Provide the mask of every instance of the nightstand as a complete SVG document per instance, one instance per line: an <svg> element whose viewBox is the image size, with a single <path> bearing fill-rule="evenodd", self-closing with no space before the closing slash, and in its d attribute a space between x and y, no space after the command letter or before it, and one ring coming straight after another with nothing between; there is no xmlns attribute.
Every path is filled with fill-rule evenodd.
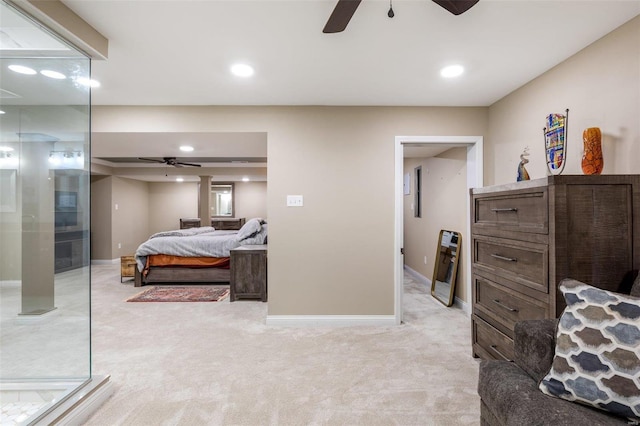
<svg viewBox="0 0 640 426"><path fill-rule="evenodd" d="M247 245L235 248L230 251L230 301L232 302L238 299L258 299L263 302L267 302L267 245Z"/></svg>
<svg viewBox="0 0 640 426"><path fill-rule="evenodd" d="M201 219L199 218L180 218L180 229L186 229L190 228L199 227L201 226Z"/></svg>
<svg viewBox="0 0 640 426"><path fill-rule="evenodd" d="M123 282L123 278L127 277L128 278L134 278L135 276L136 261L134 256L121 256L121 283Z"/></svg>

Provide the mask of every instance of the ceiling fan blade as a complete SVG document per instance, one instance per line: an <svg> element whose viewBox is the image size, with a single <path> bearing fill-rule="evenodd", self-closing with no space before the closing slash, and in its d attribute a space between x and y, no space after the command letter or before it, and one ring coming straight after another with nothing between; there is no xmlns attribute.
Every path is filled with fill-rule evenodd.
<svg viewBox="0 0 640 426"><path fill-rule="evenodd" d="M148 158L138 157L139 161L140 160L151 162L161 163L165 163L165 161L156 159Z"/></svg>
<svg viewBox="0 0 640 426"><path fill-rule="evenodd" d="M362 0L338 0L338 1L323 30L323 33L333 33L342 32L346 27Z"/></svg>
<svg viewBox="0 0 640 426"><path fill-rule="evenodd" d="M480 0L433 0L434 2L453 14L455 15L459 15L465 12L475 5Z"/></svg>
<svg viewBox="0 0 640 426"><path fill-rule="evenodd" d="M201 165L199 164L192 163L180 162L176 162L174 165L177 167L186 166L197 167L201 167Z"/></svg>
<svg viewBox="0 0 640 426"><path fill-rule="evenodd" d="M139 161L140 160L159 163L168 165L169 166L180 167L185 166L198 167L202 166L199 164L183 162L178 161L176 157L165 157L161 160L152 158L148 158L138 157Z"/></svg>

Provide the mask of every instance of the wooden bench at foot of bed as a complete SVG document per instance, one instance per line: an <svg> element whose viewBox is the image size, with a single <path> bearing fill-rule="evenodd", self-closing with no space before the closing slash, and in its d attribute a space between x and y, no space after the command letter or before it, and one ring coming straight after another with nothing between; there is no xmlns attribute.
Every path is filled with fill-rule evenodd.
<svg viewBox="0 0 640 426"><path fill-rule="evenodd" d="M160 267L150 268L146 276L143 277L141 273L136 266L135 271L135 287L139 287L147 284L160 283L230 283L230 270L223 268L212 268Z"/></svg>
<svg viewBox="0 0 640 426"><path fill-rule="evenodd" d="M145 270L141 273L136 266L135 271L135 286L139 287L146 284L159 283L230 283L230 257L188 257L160 254L147 256Z"/></svg>

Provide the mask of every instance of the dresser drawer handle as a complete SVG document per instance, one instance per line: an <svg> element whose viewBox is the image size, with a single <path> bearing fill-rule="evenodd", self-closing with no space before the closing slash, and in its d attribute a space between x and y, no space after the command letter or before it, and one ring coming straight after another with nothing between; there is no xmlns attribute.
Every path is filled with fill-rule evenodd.
<svg viewBox="0 0 640 426"><path fill-rule="evenodd" d="M508 306L504 304L497 299L495 299L492 301L501 307L511 312L518 312L518 309L515 309Z"/></svg>
<svg viewBox="0 0 640 426"><path fill-rule="evenodd" d="M507 361L512 362L512 360L507 357L503 354L497 349L497 345L490 345L490 349L500 356L502 358Z"/></svg>
<svg viewBox="0 0 640 426"><path fill-rule="evenodd" d="M516 212L519 210L516 208L492 208L491 210L494 212Z"/></svg>
<svg viewBox="0 0 640 426"><path fill-rule="evenodd" d="M512 258L503 256L496 254L491 254L491 256L497 259L498 259L511 262L517 262L517 258Z"/></svg>

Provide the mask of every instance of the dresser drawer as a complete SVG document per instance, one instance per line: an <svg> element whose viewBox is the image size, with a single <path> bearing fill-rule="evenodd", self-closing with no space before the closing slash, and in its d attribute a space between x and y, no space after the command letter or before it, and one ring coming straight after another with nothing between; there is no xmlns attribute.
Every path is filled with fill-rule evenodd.
<svg viewBox="0 0 640 426"><path fill-rule="evenodd" d="M492 281L482 277L474 276L474 313L488 319L493 323L496 322L502 325L502 331L513 338L513 330L516 322L527 319L542 319L548 317L548 302L546 298L543 300L537 300L500 285Z"/></svg>
<svg viewBox="0 0 640 426"><path fill-rule="evenodd" d="M521 284L548 294L548 246L543 244L488 237L478 236L473 240L472 255L473 267L503 276Z"/></svg>
<svg viewBox="0 0 640 426"><path fill-rule="evenodd" d="M513 361L514 358L513 343L512 339L502 333L478 317L474 316L472 322L474 350L485 358L489 358L501 360Z"/></svg>
<svg viewBox="0 0 640 426"><path fill-rule="evenodd" d="M476 228L499 229L503 231L511 231L544 234L548 234L548 204L547 187L530 192L523 192L499 195L474 197L474 211L473 224Z"/></svg>

